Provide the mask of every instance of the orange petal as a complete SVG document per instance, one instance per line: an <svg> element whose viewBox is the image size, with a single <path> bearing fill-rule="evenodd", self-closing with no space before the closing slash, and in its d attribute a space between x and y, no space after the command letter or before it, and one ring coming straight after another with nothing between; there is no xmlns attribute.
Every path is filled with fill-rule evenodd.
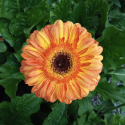
<svg viewBox="0 0 125 125"><path fill-rule="evenodd" d="M31 91L33 93L37 92L38 90L40 94L40 91L44 84L44 82L41 82L41 83L34 86L33 87Z"/></svg>
<svg viewBox="0 0 125 125"><path fill-rule="evenodd" d="M74 40L72 44L72 48L75 49L77 48L77 44L79 40L79 37L78 37L75 39Z"/></svg>
<svg viewBox="0 0 125 125"><path fill-rule="evenodd" d="M53 93L56 87L56 85L55 81L52 81L52 83L51 81L47 90L47 93L46 94L49 99L50 97Z"/></svg>
<svg viewBox="0 0 125 125"><path fill-rule="evenodd" d="M91 70L97 70L102 69L102 65L103 66L101 62L95 59L93 59L89 62L91 62L91 64L85 67L86 69Z"/></svg>
<svg viewBox="0 0 125 125"><path fill-rule="evenodd" d="M73 43L74 39L77 39L75 38L79 37L79 28L77 28L73 31L72 32L70 35L69 39L69 43Z"/></svg>
<svg viewBox="0 0 125 125"><path fill-rule="evenodd" d="M83 69L81 68L85 75L87 75L89 78L94 79L92 78L97 78L98 74L100 73L102 69L98 70L88 70L84 68Z"/></svg>
<svg viewBox="0 0 125 125"><path fill-rule="evenodd" d="M89 91L92 91L96 89L94 88L98 85L92 85L89 89Z"/></svg>
<svg viewBox="0 0 125 125"><path fill-rule="evenodd" d="M103 56L101 55L97 55L99 56L96 56L93 58L99 61L102 61L103 60Z"/></svg>
<svg viewBox="0 0 125 125"><path fill-rule="evenodd" d="M40 92L40 96L43 98L47 97L46 96L47 90L50 84L50 81L46 81L45 83L44 81L44 84Z"/></svg>
<svg viewBox="0 0 125 125"><path fill-rule="evenodd" d="M38 33L44 40L47 45L50 46L50 40L46 33L45 34L44 30L39 31Z"/></svg>
<svg viewBox="0 0 125 125"><path fill-rule="evenodd" d="M86 97L89 93L89 90L86 88L82 86L80 86L81 90L81 95L82 97Z"/></svg>
<svg viewBox="0 0 125 125"><path fill-rule="evenodd" d="M32 71L34 69L33 66L26 65L23 67L23 71Z"/></svg>
<svg viewBox="0 0 125 125"><path fill-rule="evenodd" d="M46 28L43 28L45 32L49 38L50 39L50 43L51 45L54 41L54 38L50 31L51 31L51 27L53 27L51 25L47 25L47 26L44 27Z"/></svg>
<svg viewBox="0 0 125 125"><path fill-rule="evenodd" d="M32 58L32 57L24 53L22 53L21 56L25 59L27 59Z"/></svg>
<svg viewBox="0 0 125 125"><path fill-rule="evenodd" d="M95 58L94 55L86 55L80 58L81 61L79 62L83 63L84 62L92 59Z"/></svg>
<svg viewBox="0 0 125 125"><path fill-rule="evenodd" d="M77 99L81 99L82 98L81 95L81 90L79 84L73 80L70 80L70 84L72 88L73 92L74 90L74 95Z"/></svg>
<svg viewBox="0 0 125 125"><path fill-rule="evenodd" d="M27 45L23 47L22 50L24 51L31 50L37 52L37 48L36 50L32 45Z"/></svg>
<svg viewBox="0 0 125 125"><path fill-rule="evenodd" d="M60 38L59 34L59 30L58 26L54 25L53 25L51 29L51 33L53 36L56 44L59 44L59 40Z"/></svg>
<svg viewBox="0 0 125 125"><path fill-rule="evenodd" d="M69 36L69 31L68 27L66 23L64 23L64 39L65 37L64 42L66 42L68 40Z"/></svg>
<svg viewBox="0 0 125 125"><path fill-rule="evenodd" d="M29 39L29 41L32 45L33 47L34 45L34 48L41 52L42 52L42 50L35 41Z"/></svg>
<svg viewBox="0 0 125 125"><path fill-rule="evenodd" d="M80 36L79 41L79 43L77 44L79 44L83 41L87 40L88 38L92 38L92 37L91 33L86 32L84 35Z"/></svg>
<svg viewBox="0 0 125 125"><path fill-rule="evenodd" d="M92 53L95 55L100 55L102 53L103 49L101 46L98 46L98 49L94 52Z"/></svg>
<svg viewBox="0 0 125 125"><path fill-rule="evenodd" d="M74 24L72 22L68 21L65 23L68 25L69 33L69 35Z"/></svg>
<svg viewBox="0 0 125 125"><path fill-rule="evenodd" d="M40 64L37 60L36 62L36 58L30 58L26 60L25 63L32 66L36 66Z"/></svg>
<svg viewBox="0 0 125 125"><path fill-rule="evenodd" d="M38 31L36 30L32 33L31 34L29 37L29 39L34 41L36 39L34 39L36 34L37 34Z"/></svg>
<svg viewBox="0 0 125 125"><path fill-rule="evenodd" d="M84 76L84 72L79 72L77 75L86 83L92 85L93 84L97 84L95 82L90 79L90 78L85 75Z"/></svg>
<svg viewBox="0 0 125 125"><path fill-rule="evenodd" d="M80 58L81 56L82 58L82 53L84 56L84 52L85 54L88 50L88 48L86 48L78 52Z"/></svg>
<svg viewBox="0 0 125 125"><path fill-rule="evenodd" d="M34 51L30 50L27 50L27 52L35 57L41 57L39 52Z"/></svg>
<svg viewBox="0 0 125 125"><path fill-rule="evenodd" d="M30 86L30 84L34 84L38 82L40 79L41 75L38 75L40 76L28 78L25 82L27 83L25 84L29 84Z"/></svg>
<svg viewBox="0 0 125 125"><path fill-rule="evenodd" d="M56 92L56 88L50 97L50 101L49 99L50 102L55 102L57 99Z"/></svg>
<svg viewBox="0 0 125 125"><path fill-rule="evenodd" d="M25 63L26 59L22 59L21 64L21 65L25 65Z"/></svg>
<svg viewBox="0 0 125 125"><path fill-rule="evenodd" d="M36 34L35 40L36 42L41 48L46 49L49 47L49 43L48 45L47 43L41 35L42 34L37 33L39 34Z"/></svg>
<svg viewBox="0 0 125 125"><path fill-rule="evenodd" d="M31 72L23 72L25 78L27 78L29 73Z"/></svg>
<svg viewBox="0 0 125 125"><path fill-rule="evenodd" d="M23 73L24 71L23 70L23 66L20 67L20 72Z"/></svg>
<svg viewBox="0 0 125 125"><path fill-rule="evenodd" d="M90 85L86 83L86 82L79 78L76 78L76 82L80 85L84 87L89 88L90 86Z"/></svg>
<svg viewBox="0 0 125 125"><path fill-rule="evenodd" d="M53 24L57 26L58 26L59 30L60 38L63 38L64 36L63 31L64 27L63 29L63 24L62 20L58 20Z"/></svg>
<svg viewBox="0 0 125 125"><path fill-rule="evenodd" d="M61 94L63 99L67 98L66 97L66 92L67 88L66 87L66 83L60 83L61 85Z"/></svg>
<svg viewBox="0 0 125 125"><path fill-rule="evenodd" d="M79 52L84 49L89 47L93 44L95 40L91 38L87 38L89 39L84 40L79 43L78 42L77 48L77 52Z"/></svg>
<svg viewBox="0 0 125 125"><path fill-rule="evenodd" d="M96 50L97 52L98 47L97 49L97 45L94 44L90 47L89 47L87 51L85 51L87 52L81 55L80 56L80 57L88 55L92 55L96 56L94 54Z"/></svg>
<svg viewBox="0 0 125 125"><path fill-rule="evenodd" d="M63 103L64 99L61 94L61 85L60 84L56 84L56 94L58 101L59 99L61 103L62 101Z"/></svg>
<svg viewBox="0 0 125 125"><path fill-rule="evenodd" d="M32 70L29 74L28 76L31 77L35 77L40 75L44 72L43 71L35 69L36 70Z"/></svg>
<svg viewBox="0 0 125 125"><path fill-rule="evenodd" d="M79 35L80 41L84 35L88 33L87 32L86 28L82 27L80 29L80 33Z"/></svg>
<svg viewBox="0 0 125 125"><path fill-rule="evenodd" d="M74 100L75 98L74 99L74 94L73 90L68 82L66 85L67 86L66 97L70 100Z"/></svg>
<svg viewBox="0 0 125 125"><path fill-rule="evenodd" d="M86 67L92 64L89 62L84 62L86 63L81 63L80 66L82 67Z"/></svg>
<svg viewBox="0 0 125 125"><path fill-rule="evenodd" d="M71 100L70 100L67 98L66 97L64 101L66 104L69 104L73 101Z"/></svg>

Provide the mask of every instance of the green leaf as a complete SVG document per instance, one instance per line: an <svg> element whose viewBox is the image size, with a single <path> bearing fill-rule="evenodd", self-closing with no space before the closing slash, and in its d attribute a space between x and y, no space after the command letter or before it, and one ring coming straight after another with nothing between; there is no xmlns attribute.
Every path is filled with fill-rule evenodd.
<svg viewBox="0 0 125 125"><path fill-rule="evenodd" d="M15 19L12 20L9 26L9 28L12 34L14 34L14 36L18 36L23 34L24 32L22 31L26 28L28 28L27 21L27 14L22 12L21 12L17 14Z"/></svg>
<svg viewBox="0 0 125 125"><path fill-rule="evenodd" d="M67 109L66 107L62 117L60 121L57 125L67 125L68 121L67 116Z"/></svg>
<svg viewBox="0 0 125 125"><path fill-rule="evenodd" d="M114 123L113 122L113 116L115 116L111 113L112 114L105 114L105 116L104 120L106 124L107 125Z"/></svg>
<svg viewBox="0 0 125 125"><path fill-rule="evenodd" d="M120 12L118 8L113 9L115 10L110 11L110 12L108 16L110 18L117 18L117 19L121 18L125 18L125 13Z"/></svg>
<svg viewBox="0 0 125 125"><path fill-rule="evenodd" d="M77 120L78 125L87 125L86 119L86 115L87 114L83 115L79 118Z"/></svg>
<svg viewBox="0 0 125 125"><path fill-rule="evenodd" d="M125 31L118 30L118 29L112 26L109 27L105 28L105 30L103 32L103 39L100 43L100 44L103 48L103 52L102 54L104 58L102 62L103 62L105 71L107 71L106 67L111 67L114 70L119 67L120 67L121 63L120 64L119 66L120 57L125 57L125 43L124 41L125 37L124 33L125 35ZM106 66L105 65L106 63Z"/></svg>
<svg viewBox="0 0 125 125"><path fill-rule="evenodd" d="M23 59L21 55L22 51L22 49L21 49L16 52L18 53L14 53L15 57L17 58L18 62L21 62L22 58Z"/></svg>
<svg viewBox="0 0 125 125"><path fill-rule="evenodd" d="M105 26L106 21L108 18L108 13L107 15L109 8L109 4L105 1L100 11L101 17L100 19L99 17L100 21L100 28L106 27Z"/></svg>
<svg viewBox="0 0 125 125"><path fill-rule="evenodd" d="M112 100L106 100L108 101L103 100L102 96L101 98L99 98L102 103L101 105L96 105L95 104L94 109L97 110L97 114L98 114L103 111L104 112L109 110L114 107L114 104L110 101Z"/></svg>
<svg viewBox="0 0 125 125"><path fill-rule="evenodd" d="M23 10L26 12L27 10L29 10L30 8L34 8L40 5L39 4L41 3L41 0L36 0L34 1L34 0L21 0L21 5L22 7L21 8L23 8ZM23 5L23 6L22 5Z"/></svg>
<svg viewBox="0 0 125 125"><path fill-rule="evenodd" d="M120 8L116 8L113 10L111 10L108 16L108 18L111 20L107 21L106 26L106 27L110 26L114 26L118 28L118 29L125 30L125 19L124 19L125 17L125 13L123 13L118 9Z"/></svg>
<svg viewBox="0 0 125 125"><path fill-rule="evenodd" d="M92 91L90 91L87 97L94 97L92 96L96 95L96 91L94 90Z"/></svg>
<svg viewBox="0 0 125 125"><path fill-rule="evenodd" d="M114 71L107 72L107 74L108 74L112 76L112 81L115 82L122 81L125 85L125 67L122 67Z"/></svg>
<svg viewBox="0 0 125 125"><path fill-rule="evenodd" d="M12 53L7 59L7 62L2 65L1 65L0 69L1 75L0 73L0 78L3 78L1 79L0 80L0 85L1 85L5 88L5 92L8 96L12 98L13 97L16 95L17 85L20 81L24 79L23 73L22 75L19 70L20 66L20 65L17 61L17 60Z"/></svg>
<svg viewBox="0 0 125 125"><path fill-rule="evenodd" d="M85 114L89 114L93 109L93 107L91 103L90 102L88 97L84 97L84 98L81 99L83 100L78 100L79 107L78 112L79 116L81 116Z"/></svg>
<svg viewBox="0 0 125 125"><path fill-rule="evenodd" d="M13 47L16 52L21 49L24 43L26 43L26 38L24 34L17 36L14 38L14 46Z"/></svg>
<svg viewBox="0 0 125 125"><path fill-rule="evenodd" d="M47 3L51 6L53 2L57 1L55 0L46 0L46 4Z"/></svg>
<svg viewBox="0 0 125 125"><path fill-rule="evenodd" d="M52 111L48 116L46 120L44 121L43 125L57 125L60 121L63 115L65 110L65 106L67 106L63 103L60 103L58 104L54 107Z"/></svg>
<svg viewBox="0 0 125 125"><path fill-rule="evenodd" d="M77 100L74 101L69 105L68 110L70 116L72 116L76 121L78 117L78 112L79 106Z"/></svg>
<svg viewBox="0 0 125 125"><path fill-rule="evenodd" d="M69 18L69 20L73 22L74 23L78 23L78 22L83 26L87 25L86 24L86 8L85 3L86 2L82 1L80 2L74 6L73 10L70 15Z"/></svg>
<svg viewBox="0 0 125 125"><path fill-rule="evenodd" d="M120 119L120 115L118 114L116 114L113 118L113 123L118 123Z"/></svg>
<svg viewBox="0 0 125 125"><path fill-rule="evenodd" d="M12 34L14 34L15 38L14 40L15 44L14 42L14 47L15 51L19 50L22 46L22 45L26 40L26 38L28 38L30 34L30 32L35 25L37 24L43 19L44 15L42 10L40 9L42 8L36 8L28 10L26 13L21 12L17 14L15 19L12 20L9 26L9 28Z"/></svg>
<svg viewBox="0 0 125 125"><path fill-rule="evenodd" d="M50 17L50 7L46 0L42 0L38 7L39 8L40 8L43 13L45 22L49 22L48 21Z"/></svg>
<svg viewBox="0 0 125 125"><path fill-rule="evenodd" d="M6 44L5 46L4 42L0 41L0 52L5 52L7 49Z"/></svg>
<svg viewBox="0 0 125 125"><path fill-rule="evenodd" d="M0 18L3 17L4 18L13 19L18 12L19 12L17 4L17 0L0 0Z"/></svg>
<svg viewBox="0 0 125 125"><path fill-rule="evenodd" d="M26 14L27 14L27 17L26 22L29 28L26 28L23 30L26 36L26 38L29 38L30 33L31 29L43 19L44 15L41 9L37 8L33 8L35 9L28 10Z"/></svg>
<svg viewBox="0 0 125 125"><path fill-rule="evenodd" d="M0 32L3 38L9 43L11 47L13 47L14 41L14 39L12 35L9 30L9 27L10 21L9 21L6 19L0 19Z"/></svg>
<svg viewBox="0 0 125 125"><path fill-rule="evenodd" d="M93 124L97 125L95 124L100 123L104 121L100 119L99 118L95 112L93 111L89 114L88 119L88 120L91 124L95 125Z"/></svg>
<svg viewBox="0 0 125 125"><path fill-rule="evenodd" d="M15 19L15 17L18 12L22 12L23 10L26 11L31 8L36 7L41 3L41 0L34 0L36 1L32 0L1 0L0 3L0 17L6 18L12 20L14 17Z"/></svg>
<svg viewBox="0 0 125 125"><path fill-rule="evenodd" d="M120 8L122 12L125 12L125 7L124 9L125 3L125 1L123 0L119 0L121 5L121 8Z"/></svg>
<svg viewBox="0 0 125 125"><path fill-rule="evenodd" d="M119 7L121 7L121 5L119 1L120 0L108 0L113 3Z"/></svg>
<svg viewBox="0 0 125 125"><path fill-rule="evenodd" d="M25 123L27 124L23 124L26 125L34 125L31 123Z"/></svg>
<svg viewBox="0 0 125 125"><path fill-rule="evenodd" d="M105 116L105 120L104 120L106 124L107 125L124 125L125 123L125 119L124 114L119 114L121 115L117 114L116 115L110 114L106 114Z"/></svg>
<svg viewBox="0 0 125 125"><path fill-rule="evenodd" d="M99 83L97 87L96 88L97 92L106 100L112 99L111 100L112 102L116 101L120 101L124 103L125 103L125 95L122 95L124 94L120 91L119 90L116 85L115 87L114 84L110 83L112 84L108 84L106 78L103 78Z"/></svg>
<svg viewBox="0 0 125 125"><path fill-rule="evenodd" d="M86 4L87 16L89 17L93 17L96 13L96 11L100 11L101 7L102 9L103 4L103 0L86 0Z"/></svg>
<svg viewBox="0 0 125 125"><path fill-rule="evenodd" d="M32 9L28 11L27 12L27 17L28 15L27 21L26 21L29 27L35 26L37 24L43 19L44 15L41 9L37 8L33 8L35 9Z"/></svg>
<svg viewBox="0 0 125 125"><path fill-rule="evenodd" d="M39 30L40 31L45 25L45 20L43 18L36 26L38 31Z"/></svg>
<svg viewBox="0 0 125 125"><path fill-rule="evenodd" d="M18 96L12 99L11 98L11 103L7 102L3 101L5 102L0 103L0 122L1 120L4 124L13 125L23 125L27 124L26 125L30 123L31 125L30 115L32 115L34 113L38 112L39 108L40 110L40 105L43 99L41 98L36 97L36 95L34 94L26 94L21 97L18 97Z"/></svg>
<svg viewBox="0 0 125 125"><path fill-rule="evenodd" d="M9 57L10 52L8 51L4 51L6 52L1 52L0 55L0 65L4 64L7 60L8 55Z"/></svg>
<svg viewBox="0 0 125 125"><path fill-rule="evenodd" d="M69 14L71 10L71 0L66 1L68 0L58 0L58 1L53 3L52 5L52 9L50 11L50 19L49 20L51 23L52 25L56 20L60 19L64 22L66 22L68 18Z"/></svg>

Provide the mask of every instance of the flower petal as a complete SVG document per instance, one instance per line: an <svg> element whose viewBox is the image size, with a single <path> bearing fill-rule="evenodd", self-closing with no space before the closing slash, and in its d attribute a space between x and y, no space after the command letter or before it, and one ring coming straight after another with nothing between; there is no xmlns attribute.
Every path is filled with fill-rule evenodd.
<svg viewBox="0 0 125 125"><path fill-rule="evenodd" d="M63 24L62 20L58 20L53 24L57 26L58 26L60 37L61 38L65 37L64 36L63 29L64 31Z"/></svg>
<svg viewBox="0 0 125 125"><path fill-rule="evenodd" d="M74 99L74 94L73 90L70 85L71 84L66 84L67 87L66 96L69 100L74 100L75 98Z"/></svg>
<svg viewBox="0 0 125 125"><path fill-rule="evenodd" d="M40 95L43 99L44 98L48 95L46 95L48 87L49 87L50 83L50 81L46 81L45 83L44 81L44 84L42 88L41 87Z"/></svg>
<svg viewBox="0 0 125 125"><path fill-rule="evenodd" d="M31 77L35 77L40 75L44 72L43 71L35 69L31 71L28 76Z"/></svg>
<svg viewBox="0 0 125 125"><path fill-rule="evenodd" d="M53 93L56 88L56 84L55 81L51 81L53 82L50 82L50 84L47 90L47 93L46 94L49 99L50 97Z"/></svg>

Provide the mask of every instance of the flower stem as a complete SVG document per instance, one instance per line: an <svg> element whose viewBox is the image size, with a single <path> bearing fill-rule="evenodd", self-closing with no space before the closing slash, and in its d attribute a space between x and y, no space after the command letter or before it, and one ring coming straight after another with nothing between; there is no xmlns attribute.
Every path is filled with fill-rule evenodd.
<svg viewBox="0 0 125 125"><path fill-rule="evenodd" d="M20 0L17 0L18 10L20 13L19 1Z"/></svg>
<svg viewBox="0 0 125 125"><path fill-rule="evenodd" d="M110 112L114 110L122 107L125 106L125 102L124 104L122 104L116 107L109 109L111 110L106 111L103 113L99 115L99 117Z"/></svg>

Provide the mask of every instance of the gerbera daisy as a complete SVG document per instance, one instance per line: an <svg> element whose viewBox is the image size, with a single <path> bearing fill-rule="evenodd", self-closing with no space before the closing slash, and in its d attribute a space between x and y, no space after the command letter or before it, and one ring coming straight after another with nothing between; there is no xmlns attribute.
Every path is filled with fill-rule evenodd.
<svg viewBox="0 0 125 125"><path fill-rule="evenodd" d="M78 23L74 24L68 20L65 24L61 20L57 20L54 24L45 26L41 31L34 31L27 40L27 45L23 47L23 53L20 55L24 58L21 62L21 66L20 71L25 75L25 81L29 86L33 86L31 92L36 94L37 97L43 98L47 101L54 102L58 99L60 101L69 104L73 101L71 100L81 99L89 94L89 91L93 91L97 85L100 78L99 74L102 69L102 65L101 60L104 58L100 55L103 50L101 46L98 46L98 42L94 40L89 32L83 27Z"/></svg>

